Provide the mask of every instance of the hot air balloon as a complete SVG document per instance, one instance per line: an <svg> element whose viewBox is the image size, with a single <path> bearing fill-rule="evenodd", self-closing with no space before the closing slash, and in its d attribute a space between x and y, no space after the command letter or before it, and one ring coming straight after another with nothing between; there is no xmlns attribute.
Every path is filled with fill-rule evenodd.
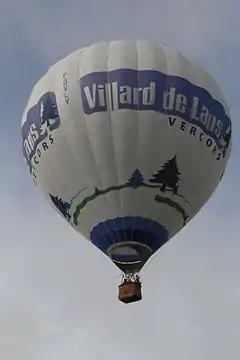
<svg viewBox="0 0 240 360"><path fill-rule="evenodd" d="M47 197L50 203L68 223L113 261L123 274L118 296L120 301L127 303L142 300L140 271L149 259L193 218L210 198L222 178L231 150L231 124L228 106L215 80L194 61L173 49L144 41L127 41L119 40L99 43L77 50L51 67L33 88L22 118L21 128L23 153L34 181Z"/></svg>

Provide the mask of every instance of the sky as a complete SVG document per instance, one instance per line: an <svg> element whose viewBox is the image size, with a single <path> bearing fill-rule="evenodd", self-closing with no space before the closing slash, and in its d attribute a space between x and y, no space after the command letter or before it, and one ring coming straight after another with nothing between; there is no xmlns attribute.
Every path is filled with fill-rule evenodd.
<svg viewBox="0 0 240 360"><path fill-rule="evenodd" d="M210 360L238 360L240 356L239 336L240 332L240 260L240 246L238 234L240 169L238 159L240 148L237 138L240 128L238 121L240 109L239 95L240 29L239 17L240 5L238 0L150 0L146 1L82 0L1 0L0 5L0 42L1 46L0 67L1 94L0 99L1 112L0 155L1 172L0 181L1 206L0 271L0 358L6 360L74 360L119 359ZM125 306L116 299L119 280L119 271L106 257L85 241L52 210L32 181L22 156L21 148L20 127L22 113L33 85L45 72L49 66L76 49L95 42L120 38L152 40L175 47L185 54L194 57L216 78L230 106L233 124L233 152L223 180L209 202L194 220L163 248L158 256L148 265L143 273L144 283L143 291L144 299L132 306Z"/></svg>

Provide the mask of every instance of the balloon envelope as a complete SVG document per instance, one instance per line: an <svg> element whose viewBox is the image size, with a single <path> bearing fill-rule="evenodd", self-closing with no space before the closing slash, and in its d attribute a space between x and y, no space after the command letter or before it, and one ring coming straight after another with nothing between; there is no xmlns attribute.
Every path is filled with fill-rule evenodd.
<svg viewBox="0 0 240 360"><path fill-rule="evenodd" d="M187 58L175 50L143 41L114 41L95 44L76 51L53 66L38 82L33 89L22 119L22 141L24 156L35 182L56 209L72 226L108 256L124 272L139 271L150 257L193 218L210 197L221 180L231 150L231 124L227 105L217 84L195 61Z"/></svg>

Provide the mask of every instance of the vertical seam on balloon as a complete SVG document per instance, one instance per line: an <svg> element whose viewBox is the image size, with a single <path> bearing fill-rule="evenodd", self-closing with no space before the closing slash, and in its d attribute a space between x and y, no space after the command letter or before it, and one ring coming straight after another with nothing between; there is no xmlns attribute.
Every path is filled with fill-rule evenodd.
<svg viewBox="0 0 240 360"><path fill-rule="evenodd" d="M139 167L139 118L140 112L139 107L140 109L139 92L140 75L139 62L139 42L138 40L135 44L137 55L137 79L138 95L137 108L137 112L136 139L136 143L135 162L138 169ZM133 220L132 231L132 240L134 240L134 235L136 223L136 218L135 216ZM137 189L134 194L134 199L138 198L137 191ZM135 203L135 207L138 206L137 200Z"/></svg>
<svg viewBox="0 0 240 360"><path fill-rule="evenodd" d="M102 182L100 177L99 175L97 163L96 161L94 152L92 147L92 143L90 137L88 127L87 116L84 111L83 113L84 121L86 131L87 139L88 137L89 148L92 154L92 158L94 163L95 171L96 174L98 178L99 182L101 185L102 187ZM79 63L78 74L79 81L80 85L80 90L81 88L81 80L79 72L79 69L81 66L82 57L84 53L88 48L84 48L84 49L81 55ZM82 94L81 95L82 97Z"/></svg>
<svg viewBox="0 0 240 360"><path fill-rule="evenodd" d="M92 153L95 166L95 170L102 188L103 188L103 183L101 175L101 169L99 169L95 156L94 151L91 145L92 145L89 134L88 127L86 120L86 113L85 115L85 121L87 132L88 137L91 151ZM106 197L104 195L102 198L102 203L105 203L106 208L108 209L108 202ZM106 221L104 221L104 226L107 230L109 234L111 234L110 229L108 226ZM108 240L106 236L104 236L106 242L108 243ZM96 224L95 222L94 227Z"/></svg>
<svg viewBox="0 0 240 360"><path fill-rule="evenodd" d="M73 161L74 166L75 164L74 168L78 171L74 170L74 173L78 174L79 172L78 164L74 156L74 151L72 149L71 144L71 140L70 142L66 132L65 131L61 131L61 134L64 140L66 146L69 150L69 154L71 157ZM72 116L72 108L70 104L69 108L69 112L71 118ZM65 122L65 129L67 126L66 122L69 120L66 117ZM69 58L67 60L69 63ZM61 68L61 72L62 74L62 70ZM63 130L62 127L61 130Z"/></svg>
<svg viewBox="0 0 240 360"><path fill-rule="evenodd" d="M100 185L102 186L102 182L100 177L99 174L98 168L94 154L94 152L92 146L92 145L89 134L88 127L86 119L87 119L87 115L83 112L82 113L83 123L85 127L86 133L86 134L88 141L89 150L92 156L92 160L94 165L95 173ZM86 48L84 48L80 55L78 65L76 71L77 69L77 79L79 83L79 90L81 93L81 78L79 72L81 65L83 53L88 49ZM92 222L92 218L89 225L91 226L91 229L95 224L93 226ZM91 186L94 185L96 184L91 184ZM89 184L86 185L89 186ZM89 237L88 240L90 240Z"/></svg>
<svg viewBox="0 0 240 360"><path fill-rule="evenodd" d="M142 154L143 148L140 146L145 147L145 142L146 141L142 142L142 139L140 135L141 133L141 128L145 130L145 114L149 114L148 117L148 124L152 122L152 119L151 110L142 111L139 109L140 103L139 101L138 104L138 133L137 131L138 139L137 144L138 148L137 155L138 155L138 159L137 161L138 165L142 163L141 159L140 154ZM151 218L151 211L148 207L144 207L144 217ZM147 149L146 148L145 149L144 154L148 153L148 151L149 144L147 144ZM139 83L140 75L140 71L138 71L138 85ZM146 70L147 66L146 65L143 69L141 66L141 71L142 71ZM144 115L144 119L140 122L139 118ZM146 50L144 47L144 52L142 51L143 56L145 56ZM144 45L146 44L144 42L144 44L140 42L139 46ZM138 68L139 66L140 60L138 56ZM142 100L143 98L143 92L142 94ZM139 206L142 206L141 202Z"/></svg>
<svg viewBox="0 0 240 360"><path fill-rule="evenodd" d="M97 177L99 181L101 187L103 188L103 183L101 175L101 170L98 165L96 160L94 151L92 145L91 139L89 133L88 122L86 121L87 117L88 116L84 113L83 112L84 121L86 129L86 134L88 138L89 143L89 147L92 154L92 158L94 163L95 171ZM105 203L106 209L108 209L108 204L107 199L104 195L102 198L102 202ZM109 235L111 236L111 232L109 227L108 226L106 221L104 221L104 225L107 230ZM105 235L105 239L108 244L108 240L106 236ZM81 82L80 76L78 76L79 78L79 82ZM93 226L97 225L96 224L95 222ZM83 50L86 51L86 48ZM81 86L80 87L81 89Z"/></svg>
<svg viewBox="0 0 240 360"><path fill-rule="evenodd" d="M119 201L120 209L120 221L122 225L122 229L124 234L124 240L127 240L125 228L124 213L124 208L123 204L122 191L118 192ZM119 177L118 162L116 162L116 166L117 170L116 170L117 172L118 184L120 184ZM119 235L119 233L117 230L117 235L119 242L122 240ZM112 133L114 133L113 129L112 128ZM111 123L111 128L112 126L112 121ZM114 135L113 137L113 142L114 140Z"/></svg>
<svg viewBox="0 0 240 360"><path fill-rule="evenodd" d="M74 151L72 150L71 143L72 142L68 141L68 138L65 134L66 141L69 147L70 151L71 154L77 169L80 174L81 170L78 165L78 163L75 158L74 155ZM78 71L78 67L79 63L77 60L76 63L73 65L76 65L77 78L77 82L79 77ZM70 104L69 109L70 116L72 119L72 107ZM82 53L81 51L79 58L81 58L82 54ZM75 124L73 120L73 127L75 127Z"/></svg>
<svg viewBox="0 0 240 360"><path fill-rule="evenodd" d="M90 138L88 126L87 120L87 116L84 112L82 113L83 117L83 123L85 124L86 134L88 139L90 152L91 152L92 156L93 164L94 162L95 173L98 179L100 185L103 187L103 184L98 167L95 156L94 151L92 147L92 143ZM79 67L81 66L82 57L84 53L88 48L84 48L83 53L82 51L79 63ZM78 69L78 76L80 88L81 90L81 80L79 72L79 68ZM102 200L106 203L107 203L105 197L102 197ZM92 225L92 219L91 222L91 227L92 227L97 224Z"/></svg>
<svg viewBox="0 0 240 360"><path fill-rule="evenodd" d="M61 115L59 109L59 100L60 100L57 92L56 83L56 70L54 71L48 72L49 76L53 83L53 87L52 88L56 97L56 102L58 113L61 121ZM62 173L61 168L62 168L62 164L55 161L51 162L51 168L53 171L59 174L60 173L61 174ZM65 176L62 176L61 179L61 186L59 186L60 192L62 194L54 194L54 195L63 197L62 196L63 191L63 188L67 187L68 183L68 182ZM64 137L61 125L58 130L61 137L64 138ZM49 155L47 158L46 156L46 161L48 164L49 166L49 160L48 162ZM48 186L48 195L50 192L50 190ZM51 189L52 189L54 188L51 185ZM57 150L57 149L58 148L54 149ZM51 156L52 158L52 153ZM52 194L52 190L51 191Z"/></svg>
<svg viewBox="0 0 240 360"><path fill-rule="evenodd" d="M118 168L118 164L116 156L114 141L114 131L112 125L112 110L109 105L108 108L108 117L110 129L112 137L112 141L113 155L115 162L115 172L117 181L117 185L121 184L120 183L119 178ZM109 74L109 62L111 42L108 43L107 56L107 68L108 84L110 83ZM118 199L118 207L120 204L120 208L122 211L122 204L120 192L116 192L115 195ZM108 86L108 93L107 91L108 97L108 103L111 104L110 98L111 98L109 91L110 88ZM119 241L120 241L119 234L117 230L117 236ZM110 233L111 235L111 230Z"/></svg>
<svg viewBox="0 0 240 360"><path fill-rule="evenodd" d="M167 47L166 46L164 50L163 48L164 57L165 56L166 72L166 78L165 91L167 91L169 83L169 76L171 72L171 69L170 68L168 58L169 60L169 52L168 54L169 48ZM167 111L164 107L163 110L164 115L167 115ZM169 239L172 237L171 235Z"/></svg>
<svg viewBox="0 0 240 360"><path fill-rule="evenodd" d="M185 75L184 73L185 77L186 77L187 76L187 77L189 80L189 76L188 77L187 75L189 75L189 70L190 68L191 70L191 84L192 82L192 78L193 80L195 76L196 78L196 74L192 71L194 70L191 63L190 63L189 59L188 59L184 56L182 55L187 62L188 67L188 71ZM191 186L189 184L188 187L189 191L191 188L193 196L192 197L193 202L195 202L196 197L195 194L196 194L195 189L196 185L194 186L192 181ZM189 151L188 154L189 156Z"/></svg>

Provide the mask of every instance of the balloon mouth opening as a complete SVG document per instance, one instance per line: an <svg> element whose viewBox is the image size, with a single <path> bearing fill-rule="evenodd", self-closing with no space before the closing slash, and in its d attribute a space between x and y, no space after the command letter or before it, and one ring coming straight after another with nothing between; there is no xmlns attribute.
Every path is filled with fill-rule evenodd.
<svg viewBox="0 0 240 360"><path fill-rule="evenodd" d="M108 248L107 252L109 257L110 257L113 262L119 265L143 265L149 258L153 253L152 249L148 246L146 244L140 243L136 241L126 241L115 244L114 244Z"/></svg>

